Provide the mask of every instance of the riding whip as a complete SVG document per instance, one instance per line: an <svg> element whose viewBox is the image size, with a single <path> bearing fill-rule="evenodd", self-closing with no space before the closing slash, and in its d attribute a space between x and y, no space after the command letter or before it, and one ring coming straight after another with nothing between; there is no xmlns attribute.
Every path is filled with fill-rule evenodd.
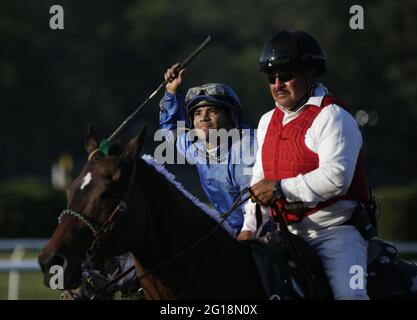
<svg viewBox="0 0 417 320"><path fill-rule="evenodd" d="M163 88L164 88L168 81L164 80L154 92L150 94L150 96L121 124L110 136L107 140L108 145L112 139L113 140L117 135L130 121L134 119L134 118L143 107ZM210 34L201 45L196 49L181 63L177 69L177 72L179 72L187 66L202 50L204 50L213 39L213 38ZM102 146L99 147L102 149Z"/></svg>

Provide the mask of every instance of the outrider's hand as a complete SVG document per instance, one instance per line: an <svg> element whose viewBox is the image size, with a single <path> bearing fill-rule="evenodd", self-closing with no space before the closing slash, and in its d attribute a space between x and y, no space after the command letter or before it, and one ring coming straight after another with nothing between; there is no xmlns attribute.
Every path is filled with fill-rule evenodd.
<svg viewBox="0 0 417 320"><path fill-rule="evenodd" d="M168 81L166 88L167 91L172 94L176 94L176 93L178 89L181 85L184 79L185 71L185 69L181 70L178 74L177 69L179 67L180 63L176 63L170 68L168 68L164 75L164 79Z"/></svg>
<svg viewBox="0 0 417 320"><path fill-rule="evenodd" d="M275 199L275 197L273 191L276 181L264 179L262 179L250 188L250 191L249 191L252 196L252 200L259 203L259 204L267 206L271 205Z"/></svg>
<svg viewBox="0 0 417 320"><path fill-rule="evenodd" d="M242 241L246 240L250 240L255 239L255 235L254 232L248 231L243 231L237 236L237 240Z"/></svg>

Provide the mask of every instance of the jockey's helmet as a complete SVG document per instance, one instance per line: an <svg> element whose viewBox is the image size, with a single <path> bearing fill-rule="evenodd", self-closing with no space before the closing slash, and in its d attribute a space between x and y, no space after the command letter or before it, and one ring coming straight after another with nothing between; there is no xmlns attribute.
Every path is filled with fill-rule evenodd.
<svg viewBox="0 0 417 320"><path fill-rule="evenodd" d="M190 126L193 127L193 117L194 113L198 107L210 105L223 108L229 111L234 124L236 128L240 128L240 113L241 105L238 96L230 86L220 83L210 83L190 88L187 92L185 99L185 108L190 120Z"/></svg>

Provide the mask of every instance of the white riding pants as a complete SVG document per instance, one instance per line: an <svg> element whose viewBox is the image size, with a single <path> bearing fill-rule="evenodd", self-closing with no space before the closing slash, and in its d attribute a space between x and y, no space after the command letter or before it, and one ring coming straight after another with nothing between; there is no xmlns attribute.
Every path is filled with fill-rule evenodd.
<svg viewBox="0 0 417 320"><path fill-rule="evenodd" d="M356 228L350 225L344 225L342 226L335 226L317 230L301 231L296 231L289 226L290 231L300 236L313 247L320 257L334 295L335 300L369 300L366 289L367 265L367 243Z"/></svg>

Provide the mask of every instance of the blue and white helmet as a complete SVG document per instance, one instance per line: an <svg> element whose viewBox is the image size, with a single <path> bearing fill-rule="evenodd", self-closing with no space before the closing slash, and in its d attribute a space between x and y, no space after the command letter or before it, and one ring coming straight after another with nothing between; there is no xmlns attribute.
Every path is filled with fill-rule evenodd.
<svg viewBox="0 0 417 320"><path fill-rule="evenodd" d="M219 83L209 83L203 85L190 88L187 92L185 99L185 106L186 112L190 119L190 126L193 127L193 115L197 107L209 105L223 108L229 111L236 128L240 128L240 114L241 106L240 101L237 95L231 87L227 85Z"/></svg>

